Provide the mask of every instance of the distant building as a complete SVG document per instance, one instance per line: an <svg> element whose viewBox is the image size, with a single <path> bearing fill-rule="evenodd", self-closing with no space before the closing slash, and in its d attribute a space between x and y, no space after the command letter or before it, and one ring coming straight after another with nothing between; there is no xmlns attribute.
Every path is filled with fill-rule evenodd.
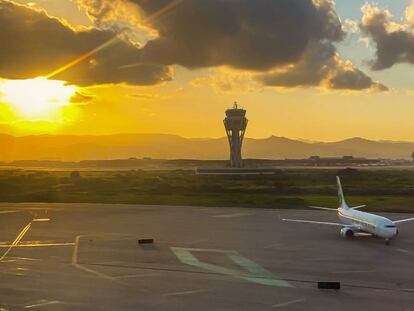
<svg viewBox="0 0 414 311"><path fill-rule="evenodd" d="M234 168L239 168L243 167L242 155L241 153L244 136L247 127L248 121L245 116L247 111L238 107L237 103L235 103L232 109L226 109L226 118L223 120L230 147L230 166Z"/></svg>

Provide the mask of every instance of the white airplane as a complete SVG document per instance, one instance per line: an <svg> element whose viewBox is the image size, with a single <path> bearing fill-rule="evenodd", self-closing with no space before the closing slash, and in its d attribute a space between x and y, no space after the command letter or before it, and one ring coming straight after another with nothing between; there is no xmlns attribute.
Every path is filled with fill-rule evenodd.
<svg viewBox="0 0 414 311"><path fill-rule="evenodd" d="M309 206L313 208L332 211L337 211L340 223L325 222L294 219L281 219L284 221L306 223L326 225L343 227L340 232L341 236L349 238L360 232L372 234L372 235L385 239L387 246L390 242L390 239L399 234L396 225L405 222L413 221L414 218L411 218L393 221L385 217L356 210L359 208L365 207L365 205L350 207L347 204L345 200L341 184L340 178L337 176L338 192L339 202L340 204L338 209L327 208L315 206Z"/></svg>

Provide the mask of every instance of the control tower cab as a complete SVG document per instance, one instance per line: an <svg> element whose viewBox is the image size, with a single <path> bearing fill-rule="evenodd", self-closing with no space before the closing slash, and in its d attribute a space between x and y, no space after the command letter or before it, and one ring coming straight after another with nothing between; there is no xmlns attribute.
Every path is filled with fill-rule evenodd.
<svg viewBox="0 0 414 311"><path fill-rule="evenodd" d="M241 153L244 136L247 127L248 121L246 117L246 110L239 108L236 102L232 108L226 110L226 117L224 120L224 124L229 143L230 149L230 166L235 168L239 168L243 167L242 157Z"/></svg>

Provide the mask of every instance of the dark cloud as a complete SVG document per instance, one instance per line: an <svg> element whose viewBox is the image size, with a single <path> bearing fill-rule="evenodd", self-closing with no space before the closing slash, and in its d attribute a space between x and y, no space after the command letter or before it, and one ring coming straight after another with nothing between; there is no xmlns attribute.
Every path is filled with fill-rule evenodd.
<svg viewBox="0 0 414 311"><path fill-rule="evenodd" d="M234 68L261 71L271 69L275 67L299 61L311 41L339 41L343 38L343 34L340 21L336 15L332 3L320 0L317 6L313 0L208 0L184 0L170 12L151 22L151 26L157 30L159 34L158 38L147 43L143 50L146 59L167 65L174 64L179 64L189 68L208 67L226 65ZM131 0L138 4L147 16L152 16L175 0Z"/></svg>
<svg viewBox="0 0 414 311"><path fill-rule="evenodd" d="M70 98L70 102L72 103L79 104L83 104L88 103L93 100L93 96L79 92L77 92Z"/></svg>
<svg viewBox="0 0 414 311"><path fill-rule="evenodd" d="M378 91L386 91L389 89L384 85L373 81L373 80L360 70L351 64L343 63L336 67L332 77L328 81L328 88L335 89L351 90L355 90L372 89Z"/></svg>
<svg viewBox="0 0 414 311"><path fill-rule="evenodd" d="M341 60L338 55L334 46L328 42L315 42L310 44L302 59L295 65L258 76L257 79L267 86L293 87L298 86L302 87L323 85L327 88L332 89L355 90L372 89L383 91L388 89L385 86L374 81L360 70L353 66L352 63Z"/></svg>
<svg viewBox="0 0 414 311"><path fill-rule="evenodd" d="M309 47L300 61L295 65L258 76L257 79L267 86L281 86L285 87L306 86L318 86L327 76L335 65L335 61L334 61L336 53L335 48L331 43L325 43L314 42Z"/></svg>
<svg viewBox="0 0 414 311"><path fill-rule="evenodd" d="M110 40L116 35L113 31L92 29L80 31L75 31L57 19L47 16L44 12L40 12L5 1L0 1L0 41L2 45L0 51L0 76L4 78L20 79L46 75L81 55L92 50ZM161 64L153 64L147 61L143 64L140 49L122 40L118 40L110 46L98 52L91 58L55 76L54 79L62 79L80 85L86 85L123 82L143 85L152 84L171 79L171 72L169 68Z"/></svg>
<svg viewBox="0 0 414 311"><path fill-rule="evenodd" d="M398 63L407 63L414 64L414 33L410 24L400 24L394 23L391 19L391 14L386 10L382 10L377 7L369 5L365 5L363 8L363 18L360 27L363 32L372 39L376 47L376 58L372 63L372 70L380 70L389 68ZM410 7L409 8L414 9L414 7Z"/></svg>

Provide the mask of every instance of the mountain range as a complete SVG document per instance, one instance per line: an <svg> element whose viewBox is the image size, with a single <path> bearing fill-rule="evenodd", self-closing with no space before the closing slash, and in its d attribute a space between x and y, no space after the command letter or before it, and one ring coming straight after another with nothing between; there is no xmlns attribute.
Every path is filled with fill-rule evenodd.
<svg viewBox="0 0 414 311"><path fill-rule="evenodd" d="M134 158L147 157L161 159L227 159L229 151L227 138L206 139L191 139L173 135L161 134L120 134L96 136L84 135L45 135L16 137L0 133L0 162L8 162L18 160L55 160L68 161ZM307 158L311 156L332 157L352 156L356 157L402 159L409 159L414 149L414 142L376 141L359 138L352 138L336 142L312 142L272 136L264 139L245 138L243 149L243 158L280 159L291 158L289 159Z"/></svg>

